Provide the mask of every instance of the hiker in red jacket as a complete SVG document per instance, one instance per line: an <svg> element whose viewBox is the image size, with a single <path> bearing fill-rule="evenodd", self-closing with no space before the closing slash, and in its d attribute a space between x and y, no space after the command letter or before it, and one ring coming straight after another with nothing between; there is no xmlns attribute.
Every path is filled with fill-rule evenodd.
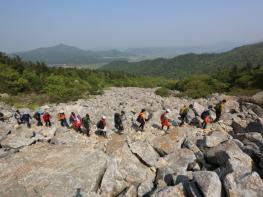
<svg viewBox="0 0 263 197"><path fill-rule="evenodd" d="M47 112L46 111L43 115L43 118L42 116L44 123L45 121L45 126L47 127L51 127L51 123L50 118L51 120L51 115Z"/></svg>
<svg viewBox="0 0 263 197"><path fill-rule="evenodd" d="M170 121L167 116L168 113L170 113L170 110L168 109L163 113L162 114L160 118L162 127L162 131L165 125L167 128L167 132L169 130L170 126Z"/></svg>

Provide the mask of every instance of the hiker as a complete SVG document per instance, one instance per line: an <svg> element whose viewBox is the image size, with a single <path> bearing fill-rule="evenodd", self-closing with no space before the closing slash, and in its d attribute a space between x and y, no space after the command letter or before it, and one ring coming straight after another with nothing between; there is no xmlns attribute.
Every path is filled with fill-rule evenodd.
<svg viewBox="0 0 263 197"><path fill-rule="evenodd" d="M146 122L145 116L146 110L144 109L143 108L137 117L136 121L140 123L139 128L140 129L142 130L140 131L144 131L144 127Z"/></svg>
<svg viewBox="0 0 263 197"><path fill-rule="evenodd" d="M211 115L210 110L212 110L212 106L210 106L209 105L208 110L204 110L206 111L202 112L201 117L203 119L202 126L203 129L206 129L207 125L212 122L213 122Z"/></svg>
<svg viewBox="0 0 263 197"><path fill-rule="evenodd" d="M47 127L51 127L51 123L50 118L51 120L51 115L47 112L46 111L43 115L43 118L42 116L44 123L45 121L45 126Z"/></svg>
<svg viewBox="0 0 263 197"><path fill-rule="evenodd" d="M194 113L195 117L191 120L190 124L192 125L196 125L199 127L197 128L202 128L202 126L200 118L198 113L194 107L194 105L192 104L189 105L189 110L192 110Z"/></svg>
<svg viewBox="0 0 263 197"><path fill-rule="evenodd" d="M4 115L1 111L0 114L0 121L4 122Z"/></svg>
<svg viewBox="0 0 263 197"><path fill-rule="evenodd" d="M120 112L122 113L121 115L120 113L115 113L114 116L114 121L115 127L118 131L119 132L123 131L124 129L122 121L122 117L124 116L122 116L123 113L122 112L124 111Z"/></svg>
<svg viewBox="0 0 263 197"><path fill-rule="evenodd" d="M86 114L86 116L82 118L82 124L86 131L87 136L90 136L89 131L90 133L90 126L91 122L89 114Z"/></svg>
<svg viewBox="0 0 263 197"><path fill-rule="evenodd" d="M101 121L98 121L97 126L98 132L99 130L99 135L101 135L105 137L106 138L107 138L107 134L105 133L107 133L106 122L106 116L101 116L103 117L99 120Z"/></svg>
<svg viewBox="0 0 263 197"><path fill-rule="evenodd" d="M60 122L62 127L67 126L65 127L69 128L69 125L67 121L65 113L62 111L60 111L58 115L58 118Z"/></svg>
<svg viewBox="0 0 263 197"><path fill-rule="evenodd" d="M70 124L72 125L75 130L81 132L81 118L78 114L77 116L74 112L71 112L70 120Z"/></svg>
<svg viewBox="0 0 263 197"><path fill-rule="evenodd" d="M13 115L14 117L17 121L18 125L22 124L21 115L20 111L18 110L17 109Z"/></svg>
<svg viewBox="0 0 263 197"><path fill-rule="evenodd" d="M166 132L167 131L168 131L170 127L171 123L170 125L170 119L168 119L167 114L171 112L169 109L166 109L164 113L163 112L160 118L162 127L161 128L163 131L165 125L167 128Z"/></svg>
<svg viewBox="0 0 263 197"><path fill-rule="evenodd" d="M43 124L41 120L41 113L38 109L38 111L36 111L33 117L37 120L37 126L43 126Z"/></svg>
<svg viewBox="0 0 263 197"><path fill-rule="evenodd" d="M187 105L184 105L180 110L179 116L180 115L181 122L179 126L182 126L183 125L186 120L187 122L187 115L189 110L190 109L185 106Z"/></svg>
<svg viewBox="0 0 263 197"><path fill-rule="evenodd" d="M223 111L224 111L224 106L226 102L225 98L224 100L221 101L217 104L216 105L214 108L216 113L216 120L215 118L214 122L218 122L219 121Z"/></svg>
<svg viewBox="0 0 263 197"><path fill-rule="evenodd" d="M22 115L21 119L22 123L27 124L27 127L30 128L31 128L30 118L31 120L32 118L29 113L26 113Z"/></svg>

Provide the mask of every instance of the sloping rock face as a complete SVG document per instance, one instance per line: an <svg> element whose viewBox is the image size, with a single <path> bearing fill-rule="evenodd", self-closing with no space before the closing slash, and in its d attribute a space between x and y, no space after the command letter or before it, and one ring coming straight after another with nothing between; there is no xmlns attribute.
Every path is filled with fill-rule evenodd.
<svg viewBox="0 0 263 197"><path fill-rule="evenodd" d="M23 149L12 157L0 161L0 175L1 179L0 186L0 196L74 196L79 188L86 194L97 193L101 179L106 169L108 156L104 153L99 151L91 151L88 147L76 145L72 146L62 145L57 146L37 144Z"/></svg>
<svg viewBox="0 0 263 197"><path fill-rule="evenodd" d="M161 197L178 196L227 196L231 197L244 196L262 196L263 158L263 113L260 94L246 100L230 96L216 94L206 99L190 99L174 97L163 98L154 94L155 89L127 88L111 88L103 94L87 100L80 100L73 102L48 105L42 106L41 109L50 112L52 127L37 127L33 119L31 129L24 125L17 125L16 121L12 115L16 109L0 103L0 111L4 113L5 122L0 122L0 196L16 197L31 196L58 197L63 196L111 197L115 196L122 197L151 196ZM195 117L194 113L190 110L187 123L182 126L172 126L168 131L161 130L160 117L164 110L168 108L172 111L168 115L175 125L180 124L179 114L180 108L184 105L193 104L199 115L210 105L214 105L223 99L228 100L221 121L207 125L207 129L200 128L201 117ZM71 112L75 112L83 117L86 113L90 114L92 123L89 137L77 132L71 128L61 127L56 117L60 110L64 110L68 119ZM100 136L96 134L96 123L103 115L107 116L107 138ZM119 134L114 127L114 113L124 111L125 115L123 123L125 130ZM146 116L151 118L146 123L144 131L138 131L137 115L143 107L147 111ZM27 109L20 109L21 113L28 112L32 115L34 111ZM216 113L212 112L213 118Z"/></svg>

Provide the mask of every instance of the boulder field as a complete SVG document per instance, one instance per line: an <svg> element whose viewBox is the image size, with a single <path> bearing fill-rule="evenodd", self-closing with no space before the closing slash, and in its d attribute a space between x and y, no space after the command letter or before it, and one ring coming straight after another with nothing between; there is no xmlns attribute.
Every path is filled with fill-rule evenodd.
<svg viewBox="0 0 263 197"><path fill-rule="evenodd" d="M69 196L84 197L134 197L138 196L175 197L187 196L194 197L204 196L209 197L259 197L263 196L263 125L262 92L253 97L240 98L231 96L215 94L208 98L197 99L183 98L172 96L163 98L154 94L155 89L131 88L112 88L105 91L103 95L98 95L86 100L82 99L74 102L55 104L50 104L40 107L51 114L52 127L37 127L35 120L32 120L32 127L28 128L24 125L18 125L12 115L16 109L0 102L0 110L4 115L5 121L0 123L0 196L7 197L32 197L36 196L51 197ZM188 115L189 122L182 126L172 126L168 132L160 129L160 116L165 109L170 109L169 117L175 123L179 122L179 111L182 106L192 104L199 114L210 105L214 105L223 99L227 99L225 110L219 122L208 125L207 129L198 128L198 124L188 124L195 118L191 110ZM83 135L70 128L61 127L57 118L57 112L64 110L68 119L70 113L74 112L82 116L89 112L92 123L90 136ZM136 117L142 108L147 110L147 115L151 114L152 118L147 122L144 132L138 131ZM114 113L125 111L124 132L120 135L114 128ZM96 135L96 124L102 115L107 116L107 138ZM29 109L18 109L23 112L35 113Z"/></svg>

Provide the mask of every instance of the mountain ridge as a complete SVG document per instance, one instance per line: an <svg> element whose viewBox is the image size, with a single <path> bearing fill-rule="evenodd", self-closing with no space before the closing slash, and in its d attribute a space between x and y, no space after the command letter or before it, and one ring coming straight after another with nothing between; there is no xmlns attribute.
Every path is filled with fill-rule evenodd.
<svg viewBox="0 0 263 197"><path fill-rule="evenodd" d="M50 65L55 64L72 64L83 65L87 64L106 63L110 62L109 59L111 58L114 60L123 60L127 58L128 57L128 53L123 52L113 49L102 51L94 51L81 49L77 47L67 45L63 44L57 44L57 45L50 47L42 47L28 51L24 52L20 52L12 53L12 55L17 55L21 57L25 60L32 61L42 61Z"/></svg>
<svg viewBox="0 0 263 197"><path fill-rule="evenodd" d="M248 63L255 64L253 65L263 64L263 42L259 42L259 43L240 46L233 49L229 51L221 53L206 53L200 54L190 53L182 55L177 56L173 58L167 59L163 58L159 58L152 60L145 60L138 62L130 62L124 61L120 62L112 62L108 64L100 68L104 70L115 71L120 71L131 74L139 75L160 76L160 75L165 76L176 77L183 76L191 74L195 74L210 73L218 68L233 66L235 65L240 67L244 66Z"/></svg>

